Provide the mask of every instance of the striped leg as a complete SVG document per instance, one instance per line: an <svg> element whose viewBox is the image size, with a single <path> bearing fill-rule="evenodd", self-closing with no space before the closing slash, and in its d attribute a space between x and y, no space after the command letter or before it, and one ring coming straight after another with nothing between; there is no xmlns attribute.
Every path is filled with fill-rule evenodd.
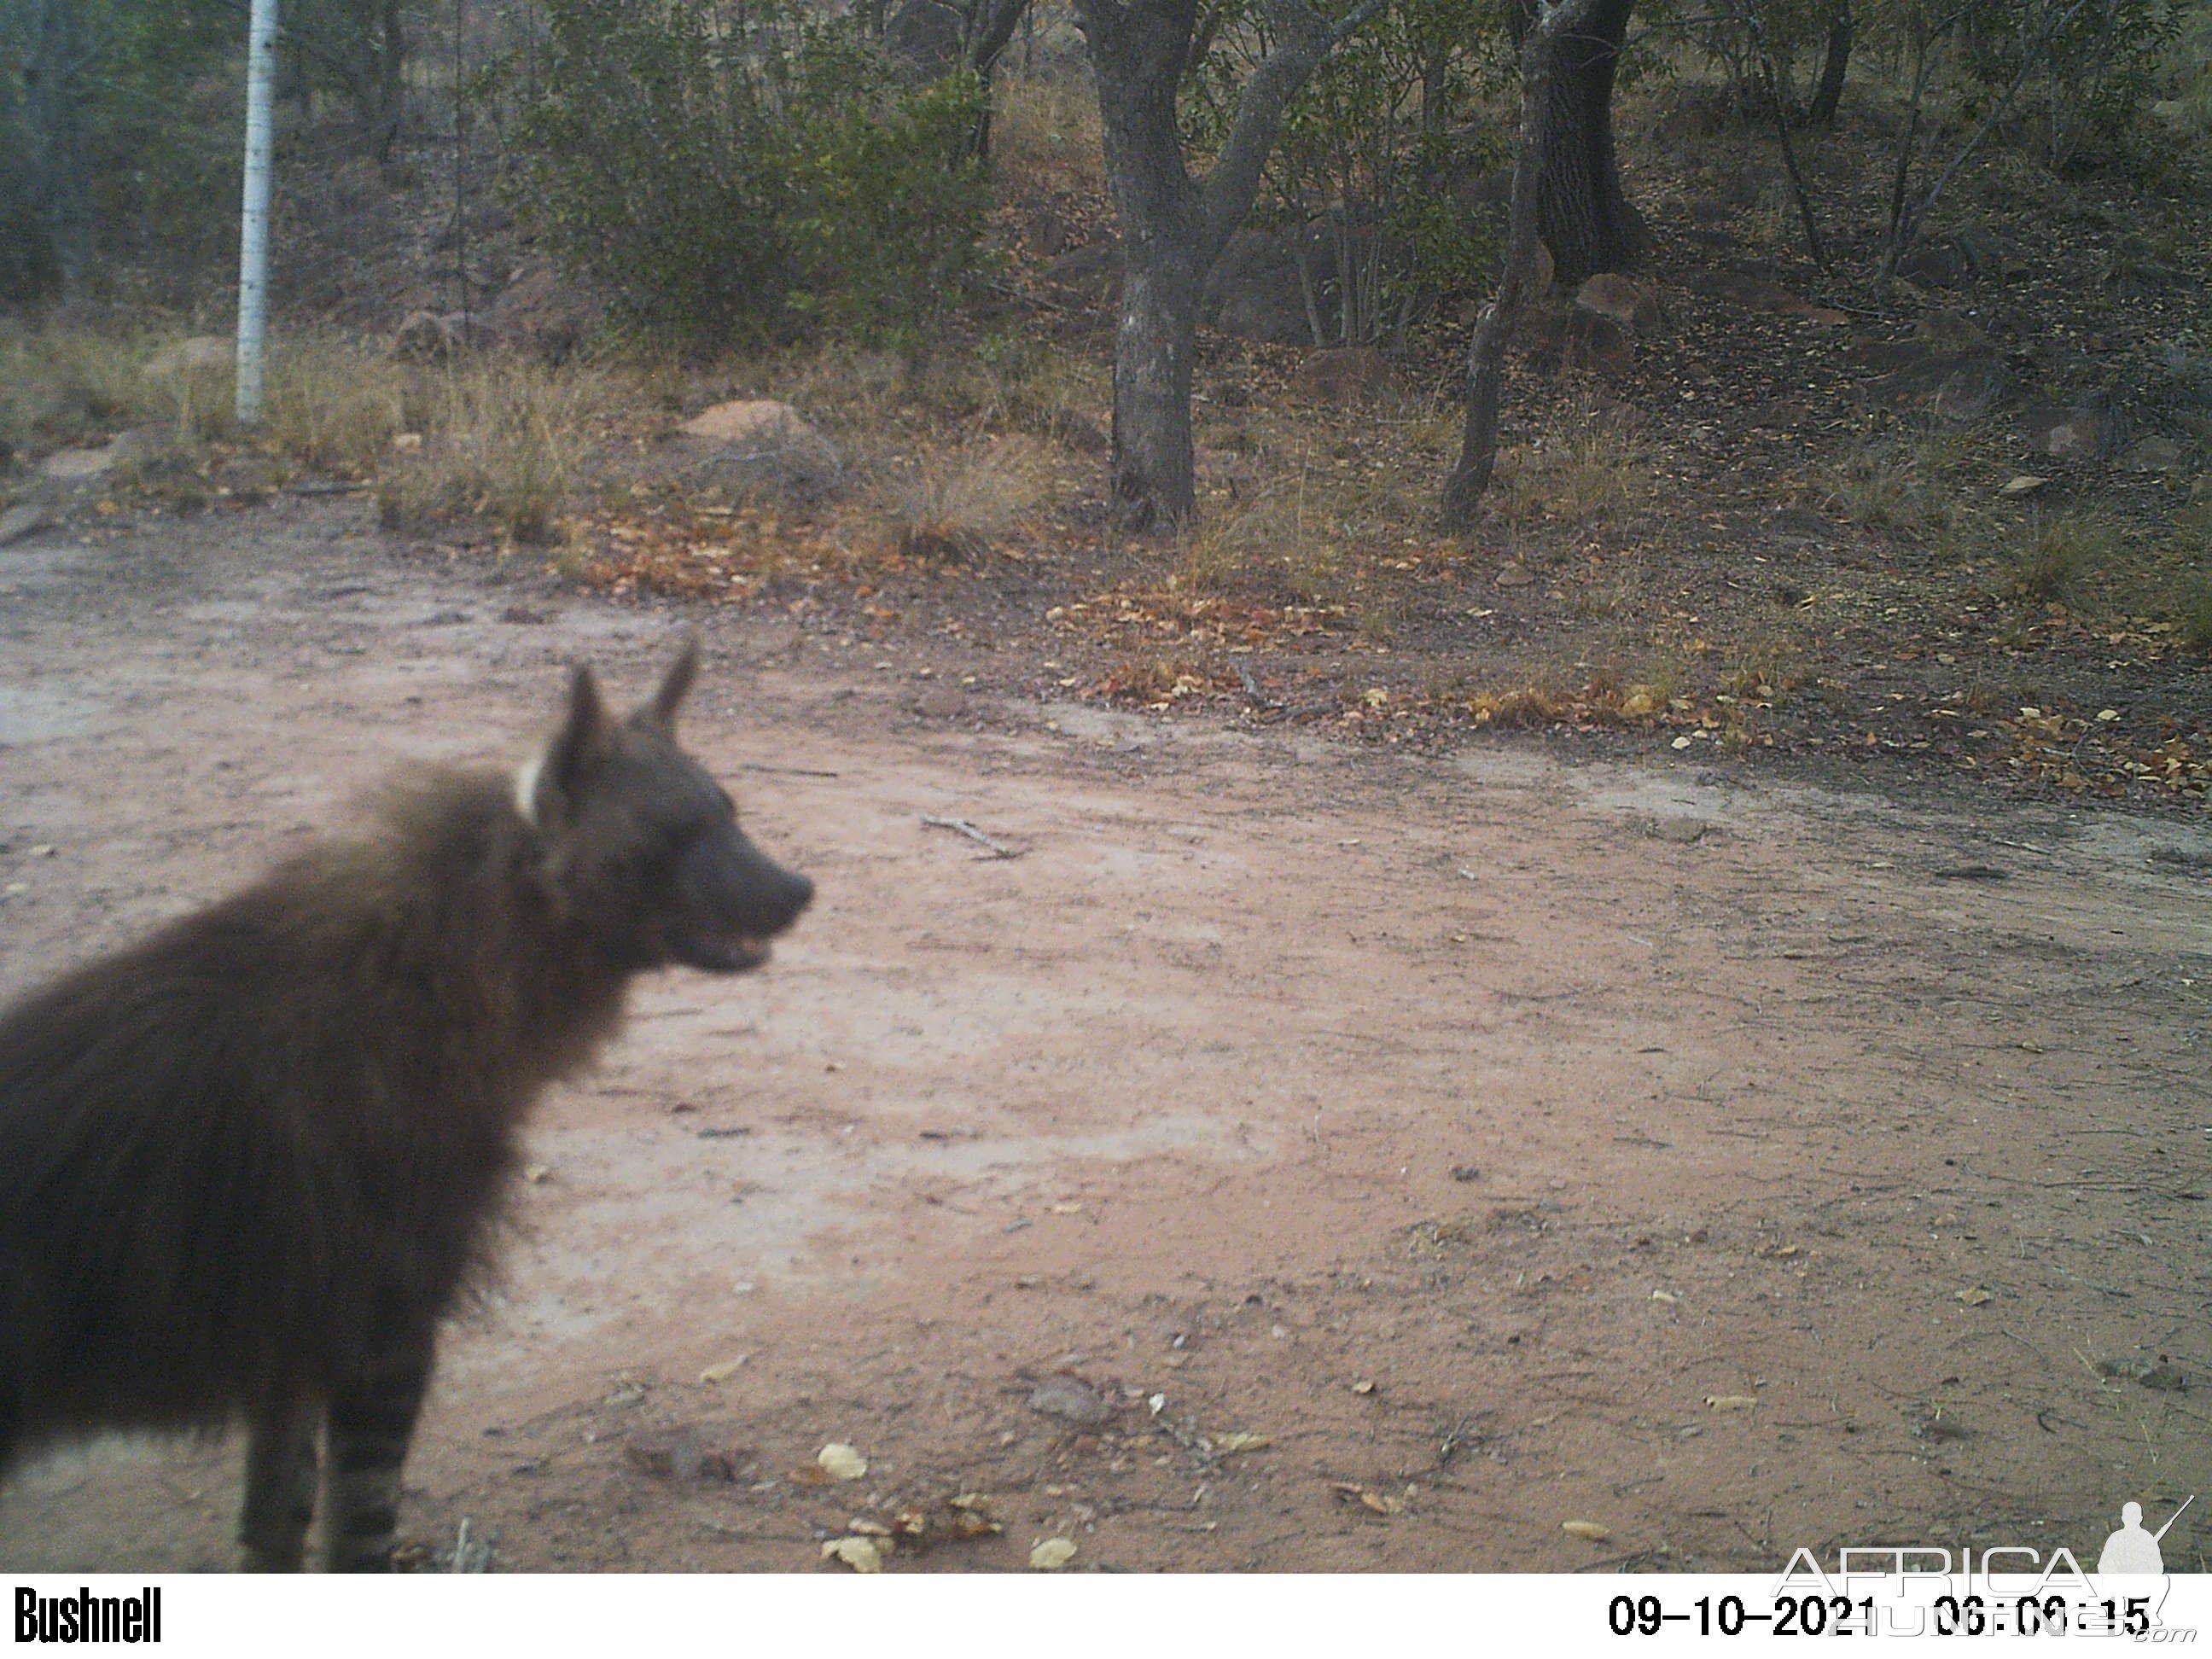
<svg viewBox="0 0 2212 1659"><path fill-rule="evenodd" d="M308 1409L276 1410L252 1425L246 1465L245 1500L240 1530L244 1571L258 1572L295 1572L301 1570L305 1537L313 1515L317 1480L316 1414Z"/></svg>
<svg viewBox="0 0 2212 1659"><path fill-rule="evenodd" d="M329 1410L328 1564L332 1571L386 1571L390 1568L401 1487L401 1470L428 1384L432 1352L428 1343L418 1352L398 1358L333 1394Z"/></svg>

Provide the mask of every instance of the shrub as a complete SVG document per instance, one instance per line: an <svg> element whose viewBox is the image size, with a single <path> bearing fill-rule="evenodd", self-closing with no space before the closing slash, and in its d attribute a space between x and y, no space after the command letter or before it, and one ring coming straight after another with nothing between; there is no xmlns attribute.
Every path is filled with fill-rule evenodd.
<svg viewBox="0 0 2212 1659"><path fill-rule="evenodd" d="M854 14L833 17L794 0L682 0L642 7L629 0L547 0L547 49L540 77L523 85L520 60L503 76L523 103L515 206L538 223L562 261L605 282L635 325L680 347L712 349L829 324L866 338L900 344L919 332L937 309L958 299L978 270L988 185L968 142L986 100L979 82L964 73L918 88L902 82Z"/></svg>

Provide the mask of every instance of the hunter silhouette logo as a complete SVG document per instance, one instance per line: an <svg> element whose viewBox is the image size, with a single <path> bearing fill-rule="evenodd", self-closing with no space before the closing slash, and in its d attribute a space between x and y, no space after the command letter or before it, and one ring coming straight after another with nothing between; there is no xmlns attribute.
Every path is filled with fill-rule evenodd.
<svg viewBox="0 0 2212 1659"><path fill-rule="evenodd" d="M2165 1570L2160 1542L2195 1499L2192 1493L2155 1534L2148 1533L2142 1525L2142 1505L2132 1501L2123 1505L2121 1528L2108 1537L2100 1555L2096 1570L2099 1574L2164 1575Z"/></svg>

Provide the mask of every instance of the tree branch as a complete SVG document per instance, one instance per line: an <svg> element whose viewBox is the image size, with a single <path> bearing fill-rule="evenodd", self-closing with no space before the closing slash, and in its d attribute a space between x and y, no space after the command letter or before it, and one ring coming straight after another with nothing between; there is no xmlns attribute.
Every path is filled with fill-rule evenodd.
<svg viewBox="0 0 2212 1659"><path fill-rule="evenodd" d="M1267 13L1278 37L1243 88L1232 128L1200 191L1204 261L1209 266L1249 211L1285 109L1334 45L1337 33L1306 0L1265 0ZM1377 10L1384 0L1368 0L1368 5Z"/></svg>

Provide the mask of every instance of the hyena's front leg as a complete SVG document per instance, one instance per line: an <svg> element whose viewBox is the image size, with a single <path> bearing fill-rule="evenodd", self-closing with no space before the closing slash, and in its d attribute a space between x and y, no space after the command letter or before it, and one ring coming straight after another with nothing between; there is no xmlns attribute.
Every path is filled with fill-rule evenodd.
<svg viewBox="0 0 2212 1659"><path fill-rule="evenodd" d="M333 1571L389 1571L401 1488L401 1471L426 1390L433 1353L427 1340L418 1350L392 1358L332 1394L328 1416L328 1566Z"/></svg>
<svg viewBox="0 0 2212 1659"><path fill-rule="evenodd" d="M313 1514L317 1484L316 1414L307 1408L272 1409L252 1424L246 1463L245 1499L240 1529L244 1571L258 1572L297 1572L302 1566L305 1538Z"/></svg>

